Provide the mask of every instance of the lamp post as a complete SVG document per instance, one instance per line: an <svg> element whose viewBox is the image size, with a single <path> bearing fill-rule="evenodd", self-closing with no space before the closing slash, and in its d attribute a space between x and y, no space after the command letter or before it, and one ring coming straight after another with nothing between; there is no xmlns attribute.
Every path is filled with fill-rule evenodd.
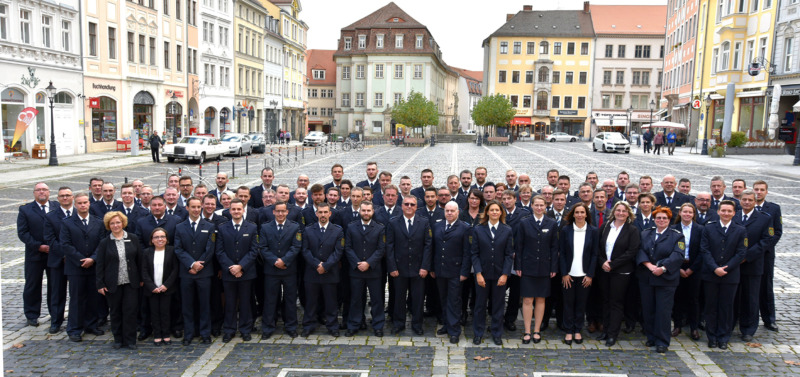
<svg viewBox="0 0 800 377"><path fill-rule="evenodd" d="M236 111L238 115L237 118L237 132L241 132L241 119L243 106L242 105L240 101L235 107L234 111Z"/></svg>
<svg viewBox="0 0 800 377"><path fill-rule="evenodd" d="M652 131L653 129L653 112L655 109L656 104L655 103L653 99L652 98L649 104L650 112L650 127Z"/></svg>
<svg viewBox="0 0 800 377"><path fill-rule="evenodd" d="M707 137L708 123L709 112L712 100L710 93L704 100L704 104L706 109L705 120L705 128L702 133L703 135L703 144L702 148L701 155L708 155L708 141Z"/></svg>
<svg viewBox="0 0 800 377"><path fill-rule="evenodd" d="M220 138L221 140L224 136L225 129L227 120L228 119L229 111L227 108L223 108L220 112L220 115L222 120L222 124L220 130Z"/></svg>
<svg viewBox="0 0 800 377"><path fill-rule="evenodd" d="M51 134L50 151L49 166L59 166L58 162L56 148L54 130L54 117L53 113L54 105L54 98L56 94L56 89L53 85L52 81L50 81L48 87L45 88L50 103L51 117Z"/></svg>
<svg viewBox="0 0 800 377"><path fill-rule="evenodd" d="M178 114L177 109L177 101L176 103L177 97L174 90L172 93L170 106L169 110L172 117L172 138L173 144L177 144L177 124L176 115Z"/></svg>

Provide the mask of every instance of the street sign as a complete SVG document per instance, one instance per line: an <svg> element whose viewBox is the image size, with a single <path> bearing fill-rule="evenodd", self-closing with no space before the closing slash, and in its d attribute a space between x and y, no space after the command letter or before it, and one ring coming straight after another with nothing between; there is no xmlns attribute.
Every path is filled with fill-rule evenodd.
<svg viewBox="0 0 800 377"><path fill-rule="evenodd" d="M700 109L702 104L701 101L702 100L696 99L692 101L692 108L695 109Z"/></svg>
<svg viewBox="0 0 800 377"><path fill-rule="evenodd" d="M756 62L752 63L751 62L750 68L749 66L748 72L750 76L758 76L760 72L761 68L760 64Z"/></svg>

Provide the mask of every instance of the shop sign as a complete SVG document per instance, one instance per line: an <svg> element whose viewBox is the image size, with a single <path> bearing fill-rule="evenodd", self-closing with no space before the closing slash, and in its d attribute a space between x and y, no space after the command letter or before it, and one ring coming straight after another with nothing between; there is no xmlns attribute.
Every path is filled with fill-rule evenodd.
<svg viewBox="0 0 800 377"><path fill-rule="evenodd" d="M698 99L696 99L692 101L692 108L695 109L700 109L702 104L700 100Z"/></svg>
<svg viewBox="0 0 800 377"><path fill-rule="evenodd" d="M183 98L184 95L182 91L165 90L165 94L167 97L171 97L173 94L178 98Z"/></svg>
<svg viewBox="0 0 800 377"><path fill-rule="evenodd" d="M112 85L104 84L99 84L93 83L92 86L93 89L100 90L105 90L116 91L116 87Z"/></svg>
<svg viewBox="0 0 800 377"><path fill-rule="evenodd" d="M578 111L576 110L559 110L558 113L558 115L570 116L574 116L578 115Z"/></svg>
<svg viewBox="0 0 800 377"><path fill-rule="evenodd" d="M100 99L96 97L92 98L89 98L89 108L100 108Z"/></svg>
<svg viewBox="0 0 800 377"><path fill-rule="evenodd" d="M800 96L800 88L796 88L788 89L784 87L781 91L781 96ZM771 96L772 96L773 91L772 87L766 91L766 96L770 97Z"/></svg>

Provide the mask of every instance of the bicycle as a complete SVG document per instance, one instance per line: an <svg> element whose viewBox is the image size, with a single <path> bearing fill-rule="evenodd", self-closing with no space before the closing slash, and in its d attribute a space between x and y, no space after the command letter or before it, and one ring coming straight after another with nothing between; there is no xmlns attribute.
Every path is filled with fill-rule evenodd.
<svg viewBox="0 0 800 377"><path fill-rule="evenodd" d="M356 139L346 138L342 143L342 150L346 152L352 149L354 149L358 151L363 151L364 149L364 143L360 141L354 140Z"/></svg>

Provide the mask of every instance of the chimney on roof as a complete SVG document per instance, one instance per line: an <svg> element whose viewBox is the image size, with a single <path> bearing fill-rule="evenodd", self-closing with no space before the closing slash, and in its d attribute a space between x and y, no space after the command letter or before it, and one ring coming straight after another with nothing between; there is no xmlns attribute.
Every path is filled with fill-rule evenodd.
<svg viewBox="0 0 800 377"><path fill-rule="evenodd" d="M584 13L590 13L590 2L588 1L584 1L584 5L583 9Z"/></svg>
<svg viewBox="0 0 800 377"><path fill-rule="evenodd" d="M523 7L523 11L532 11L532 5L524 5Z"/></svg>
<svg viewBox="0 0 800 377"><path fill-rule="evenodd" d="M515 14L507 14L507 20L505 21L510 21L510 19L514 17Z"/></svg>

